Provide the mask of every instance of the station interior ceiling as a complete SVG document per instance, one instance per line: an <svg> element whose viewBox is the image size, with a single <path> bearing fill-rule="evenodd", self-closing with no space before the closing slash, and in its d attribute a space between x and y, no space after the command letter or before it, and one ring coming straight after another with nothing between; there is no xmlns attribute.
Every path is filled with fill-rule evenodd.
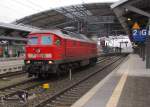
<svg viewBox="0 0 150 107"><path fill-rule="evenodd" d="M141 26L146 26L148 22L148 17L144 15L139 14L135 8L135 10L131 7L134 7L138 9L140 9L146 12L149 12L150 5L149 4L149 0L122 0L125 1L124 3L118 6L112 8L113 3L95 3L87 4L73 5L71 6L58 8L37 13L30 16L27 16L12 23L10 23L19 26L29 26L29 28L42 29L52 29L56 28L74 30L72 31L82 33L90 37L91 36L99 36L97 37L109 36L125 35L126 34L131 35L131 27L134 23L136 20L140 25ZM22 37L26 37L26 36L32 29L28 30L16 29L17 28L14 29L10 27L6 28L2 26L0 26L0 35L3 36L11 36L18 37L15 35L18 35ZM132 20L127 20L130 18Z"/></svg>
<svg viewBox="0 0 150 107"><path fill-rule="evenodd" d="M125 34L124 30L114 13L112 9L111 11L110 5L113 3L94 3L90 4L85 4L63 7L46 11L37 13L30 16L25 17L14 22L11 24L23 25L27 25L35 27L42 29L52 29L57 28L70 30L75 32L82 33L88 36L103 36L116 35ZM10 30L6 32L4 33L6 33L9 32L8 33L12 31Z"/></svg>

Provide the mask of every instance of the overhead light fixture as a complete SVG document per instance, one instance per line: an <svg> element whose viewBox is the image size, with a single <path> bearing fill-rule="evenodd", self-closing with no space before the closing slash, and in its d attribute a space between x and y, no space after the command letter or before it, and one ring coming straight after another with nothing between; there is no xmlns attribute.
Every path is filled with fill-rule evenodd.
<svg viewBox="0 0 150 107"><path fill-rule="evenodd" d="M131 18L126 19L129 21L131 21Z"/></svg>

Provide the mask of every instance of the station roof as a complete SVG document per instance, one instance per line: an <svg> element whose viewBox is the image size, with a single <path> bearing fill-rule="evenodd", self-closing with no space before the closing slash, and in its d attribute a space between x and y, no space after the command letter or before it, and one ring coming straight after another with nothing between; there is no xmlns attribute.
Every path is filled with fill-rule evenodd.
<svg viewBox="0 0 150 107"><path fill-rule="evenodd" d="M97 3L102 3L106 2L104 3L115 2L119 0L43 0L45 1L39 0L20 0L22 1L18 0L1 0L0 3L0 22L9 23L22 18L26 16L27 16L38 13L44 11L57 8L62 7L66 7L66 6L82 4Z"/></svg>
<svg viewBox="0 0 150 107"><path fill-rule="evenodd" d="M42 12L29 16L26 17L22 19L16 21L16 23L20 23L29 24L35 25L40 27L43 26L41 27L45 26L44 27L48 26L47 23L47 19L49 22L53 21L54 23L49 23L49 26L57 25L57 23L61 23L61 20L64 20L65 21L69 19L84 20L88 20L89 22L88 17L91 16L107 16L114 15L112 11L111 11L109 6L110 6L111 3L99 3L94 4L87 4L71 6L67 7L63 7L56 9L54 9Z"/></svg>
<svg viewBox="0 0 150 107"><path fill-rule="evenodd" d="M134 23L136 22L138 23L140 27L145 27L147 25L148 21L148 20L150 17L150 0L121 0L111 5L111 7L115 13L118 18L118 19L125 30L130 36L131 34L131 29Z"/></svg>
<svg viewBox="0 0 150 107"><path fill-rule="evenodd" d="M124 33L124 32L121 26L112 10L110 9L110 5L113 3L91 3L89 4L85 4L75 5L64 7L59 8L46 11L42 12L32 15L28 16L14 22L14 24L19 24L21 23L27 25L34 26L45 29L54 28L64 28L69 26L73 26L78 29L75 30L83 30L89 33L89 32L105 35L107 35L106 32L110 34L116 34L116 32L120 33ZM93 28L92 30L90 29ZM109 33L108 31L109 29Z"/></svg>
<svg viewBox="0 0 150 107"><path fill-rule="evenodd" d="M99 2L101 3L89 3L74 5L52 9L44 11L31 15L25 17L21 19L15 21L9 24L4 23L0 23L0 40L2 39L13 40L17 40L19 39L14 39L12 38L17 38L20 36L21 36L24 41L24 39L23 38L26 37L27 33L38 29L44 30L54 28L62 28L60 29L69 28L70 26L71 30L73 28L76 32L86 34L84 35L91 36L95 35L102 36L109 36L114 35L125 34L125 33L122 27L113 11L113 10L110 9L110 5L114 4L110 2L103 3Z"/></svg>
<svg viewBox="0 0 150 107"><path fill-rule="evenodd" d="M35 31L33 30L39 29L39 28L31 26L29 26L21 24L19 25L13 24L9 23L11 24L7 23L2 23L1 21L0 26L0 30L6 29L10 29L15 30L28 32Z"/></svg>
<svg viewBox="0 0 150 107"><path fill-rule="evenodd" d="M31 26L29 26L21 24L15 25L17 24L13 24L9 23L11 24L7 23L0 23L0 40L12 40L21 41L25 41L26 39L25 38L27 34L33 31L41 30L39 28Z"/></svg>

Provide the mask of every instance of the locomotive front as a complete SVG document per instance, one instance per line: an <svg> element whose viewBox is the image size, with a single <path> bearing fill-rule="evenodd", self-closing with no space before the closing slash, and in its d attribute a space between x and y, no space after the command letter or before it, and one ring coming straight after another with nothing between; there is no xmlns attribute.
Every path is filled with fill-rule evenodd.
<svg viewBox="0 0 150 107"><path fill-rule="evenodd" d="M32 33L28 35L28 42L25 48L26 52L25 57L25 71L27 71L30 77L31 76L39 76L37 77L44 75L44 76L49 74L47 73L55 73L57 65L55 63L56 60L60 60L62 58L56 54L54 53L57 51L61 53L58 49L59 49L60 41L61 41L59 37L58 38L55 34L47 33Z"/></svg>

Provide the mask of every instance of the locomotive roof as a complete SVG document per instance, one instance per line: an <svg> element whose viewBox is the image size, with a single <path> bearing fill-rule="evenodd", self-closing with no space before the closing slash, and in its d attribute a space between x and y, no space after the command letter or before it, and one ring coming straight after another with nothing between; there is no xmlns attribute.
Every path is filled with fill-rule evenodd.
<svg viewBox="0 0 150 107"><path fill-rule="evenodd" d="M95 43L95 42L84 35L82 34L72 32L64 30L58 29L52 29L50 30L41 30L32 32L29 34L36 33L52 33L57 35L63 38L77 40L77 41L81 41L86 42Z"/></svg>

